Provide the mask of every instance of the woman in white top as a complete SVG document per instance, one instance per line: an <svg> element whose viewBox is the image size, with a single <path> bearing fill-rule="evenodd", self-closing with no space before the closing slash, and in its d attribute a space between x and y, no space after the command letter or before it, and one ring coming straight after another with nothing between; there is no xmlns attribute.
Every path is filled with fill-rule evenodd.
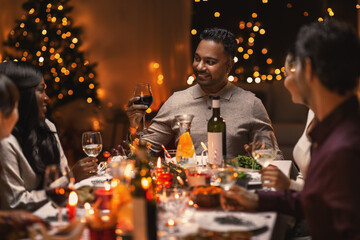
<svg viewBox="0 0 360 240"><path fill-rule="evenodd" d="M274 166L270 166L261 170L263 186L276 188L274 189L279 190L289 189L293 190L298 191L302 190L307 170L310 160L310 151L311 143L307 136L308 128L311 127L314 117L314 113L310 110L309 110L306 127L302 135L298 141L294 148L293 153L294 160L299 168L299 174L295 180L293 180L284 175L278 168ZM294 64L294 50L291 48L287 55L285 63L285 72L286 76L284 81L284 85L291 94L293 103L305 104L302 99L298 91L293 75L295 71Z"/></svg>
<svg viewBox="0 0 360 240"><path fill-rule="evenodd" d="M32 211L40 207L48 201L43 187L44 172L47 165L55 164L59 164L62 170L68 170L68 163L57 135L55 126L49 121L45 117L47 109L48 97L45 92L46 86L44 82L42 73L32 65L22 62L16 62L11 61L0 63L0 73L4 74L9 77L18 88L20 93L19 108L19 119L11 135L0 143L0 188L3 192L0 195L0 205L1 209L12 209L17 208ZM77 162L71 171L77 181L81 180L91 175L90 172L97 170L97 158L84 158ZM67 180L68 179L64 179L64 184Z"/></svg>

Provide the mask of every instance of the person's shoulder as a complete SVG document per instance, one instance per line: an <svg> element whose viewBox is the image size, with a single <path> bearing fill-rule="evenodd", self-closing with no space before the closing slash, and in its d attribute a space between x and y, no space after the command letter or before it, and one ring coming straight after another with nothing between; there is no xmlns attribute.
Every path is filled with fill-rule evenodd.
<svg viewBox="0 0 360 240"><path fill-rule="evenodd" d="M237 100L246 101L247 103L251 103L258 102L260 99L252 92L248 90L246 90L240 87L233 84L231 84L229 88L231 89L232 93L232 97Z"/></svg>
<svg viewBox="0 0 360 240"><path fill-rule="evenodd" d="M48 126L51 131L56 131L56 127L55 124L48 119L46 117L45 122Z"/></svg>
<svg viewBox="0 0 360 240"><path fill-rule="evenodd" d="M197 90L198 86L196 85L189 87L183 90L176 91L170 96L166 102L171 103L171 102L178 103L179 103L179 101L187 100L188 99L193 98L193 92Z"/></svg>
<svg viewBox="0 0 360 240"><path fill-rule="evenodd" d="M9 135L9 136L5 138L0 141L0 145L4 146L7 145L15 143L18 144L18 142L14 135L10 134L12 135Z"/></svg>
<svg viewBox="0 0 360 240"><path fill-rule="evenodd" d="M11 135L5 138L0 141L0 149L1 155L6 155L10 152L15 152L19 150L21 151L21 147L18 141L14 135Z"/></svg>

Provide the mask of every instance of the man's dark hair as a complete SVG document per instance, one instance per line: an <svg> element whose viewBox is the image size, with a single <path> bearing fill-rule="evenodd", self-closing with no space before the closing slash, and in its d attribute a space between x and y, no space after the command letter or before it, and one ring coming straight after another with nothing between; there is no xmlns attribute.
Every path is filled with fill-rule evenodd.
<svg viewBox="0 0 360 240"><path fill-rule="evenodd" d="M332 20L326 20L323 22L316 22L302 27L297 35L296 48L296 57L300 60L302 65L304 65L305 59L310 58L313 70L325 87L331 91L336 92L341 95L343 95L349 91L355 90L359 82L358 78L360 74L360 42L358 36L350 26L340 22Z"/></svg>
<svg viewBox="0 0 360 240"><path fill-rule="evenodd" d="M225 52L231 56L232 58L235 57L238 48L236 40L234 34L229 31L225 29L215 28L208 28L203 31L200 35L200 40L211 40L217 43L219 43L223 45Z"/></svg>

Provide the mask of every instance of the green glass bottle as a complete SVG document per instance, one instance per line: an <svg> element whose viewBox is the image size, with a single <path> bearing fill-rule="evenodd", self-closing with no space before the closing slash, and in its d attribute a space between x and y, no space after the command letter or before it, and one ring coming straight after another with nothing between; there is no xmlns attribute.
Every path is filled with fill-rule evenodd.
<svg viewBox="0 0 360 240"><path fill-rule="evenodd" d="M157 215L156 208L155 193L153 187L148 158L146 143L142 143L140 140L139 144L139 148L136 154L136 162L134 171L135 173L131 181L130 188L129 188L131 192L133 205L133 221L134 225L133 238L135 240L148 240L157 239Z"/></svg>
<svg viewBox="0 0 360 240"><path fill-rule="evenodd" d="M212 165L222 165L226 156L226 125L225 120L221 117L220 112L220 99L218 96L214 96L212 102L213 114L208 123L208 162Z"/></svg>

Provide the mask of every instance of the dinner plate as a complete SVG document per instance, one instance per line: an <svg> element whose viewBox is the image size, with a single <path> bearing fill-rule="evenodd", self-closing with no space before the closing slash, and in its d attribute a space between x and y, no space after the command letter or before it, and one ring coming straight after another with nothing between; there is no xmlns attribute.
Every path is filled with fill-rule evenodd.
<svg viewBox="0 0 360 240"><path fill-rule="evenodd" d="M261 229L267 228L264 216L253 214L238 213L232 212L227 213L215 212L217 213L200 217L198 222L199 226L203 229L216 232L228 232L255 231Z"/></svg>

